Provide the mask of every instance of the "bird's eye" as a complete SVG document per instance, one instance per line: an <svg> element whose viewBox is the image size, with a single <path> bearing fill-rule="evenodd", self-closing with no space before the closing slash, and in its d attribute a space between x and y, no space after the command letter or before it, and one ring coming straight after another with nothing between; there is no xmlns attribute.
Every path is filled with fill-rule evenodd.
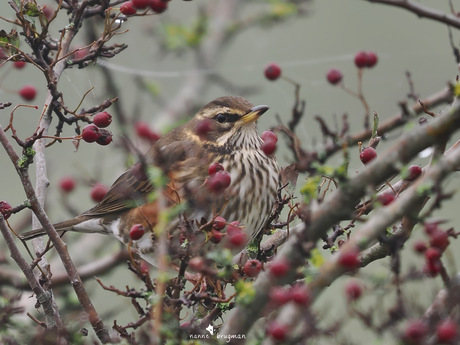
<svg viewBox="0 0 460 345"><path fill-rule="evenodd" d="M217 122L222 123L226 122L227 120L227 115L223 113L218 113L220 114L217 114L216 118Z"/></svg>

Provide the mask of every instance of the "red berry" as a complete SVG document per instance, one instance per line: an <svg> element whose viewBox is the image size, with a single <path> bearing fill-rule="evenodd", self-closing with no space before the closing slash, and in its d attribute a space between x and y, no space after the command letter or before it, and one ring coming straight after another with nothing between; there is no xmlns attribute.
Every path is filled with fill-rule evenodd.
<svg viewBox="0 0 460 345"><path fill-rule="evenodd" d="M290 290L290 297L293 302L297 304L302 305L304 306L309 304L311 300L311 296L309 291L306 285L302 284L296 284L295 286L294 284Z"/></svg>
<svg viewBox="0 0 460 345"><path fill-rule="evenodd" d="M24 99L28 101L31 101L36 97L37 91L35 87L31 85L24 85L19 91L19 95Z"/></svg>
<svg viewBox="0 0 460 345"><path fill-rule="evenodd" d="M339 70L335 68L331 68L327 73L326 77L327 77L328 82L334 85L338 84L342 80L343 76L342 72Z"/></svg>
<svg viewBox="0 0 460 345"><path fill-rule="evenodd" d="M214 174L208 178L207 183L208 188L213 192L216 193L220 193L224 191L229 186L231 182L231 178L229 173L225 171L219 171Z"/></svg>
<svg viewBox="0 0 460 345"><path fill-rule="evenodd" d="M103 145L104 146L110 144L112 141L112 133L109 131L105 129L100 129L99 132L100 136L99 137L96 141L99 145Z"/></svg>
<svg viewBox="0 0 460 345"><path fill-rule="evenodd" d="M217 230L222 230L224 229L226 225L226 220L222 217L218 216L214 218L213 224L213 228Z"/></svg>
<svg viewBox="0 0 460 345"><path fill-rule="evenodd" d="M395 196L394 196L393 192L387 192L378 196L378 202L379 202L384 206L388 205L394 201L395 200Z"/></svg>
<svg viewBox="0 0 460 345"><path fill-rule="evenodd" d="M147 7L149 4L149 0L131 0L131 1L134 6L135 7L139 9L143 9Z"/></svg>
<svg viewBox="0 0 460 345"><path fill-rule="evenodd" d="M425 233L430 236L431 236L436 232L441 231L437 222L429 222L424 224Z"/></svg>
<svg viewBox="0 0 460 345"><path fill-rule="evenodd" d="M433 277L437 276L440 272L442 267L441 261L437 260L439 261L426 261L424 266L423 268L423 272L427 275Z"/></svg>
<svg viewBox="0 0 460 345"><path fill-rule="evenodd" d="M441 251L444 251L450 243L448 237L449 236L447 232L442 230L437 230L439 231L436 231L430 235L430 245L437 248Z"/></svg>
<svg viewBox="0 0 460 345"><path fill-rule="evenodd" d="M240 231L239 232L235 232L231 234L228 234L228 243L230 247L237 248L241 247L245 244L247 240L247 236L244 232Z"/></svg>
<svg viewBox="0 0 460 345"><path fill-rule="evenodd" d="M54 16L55 10L49 6L45 5L42 9L45 17L48 21Z"/></svg>
<svg viewBox="0 0 460 345"><path fill-rule="evenodd" d="M97 127L102 128L108 127L111 124L112 120L112 115L107 112L103 111L105 112L101 112L95 115L93 119L93 122Z"/></svg>
<svg viewBox="0 0 460 345"><path fill-rule="evenodd" d="M152 142L152 143L157 141L160 137L159 135L152 131L147 123L143 122L138 122L134 125L136 133L140 138L146 139Z"/></svg>
<svg viewBox="0 0 460 345"><path fill-rule="evenodd" d="M99 202L103 200L108 191L108 187L100 183L96 183L92 188L90 193L91 197L95 202Z"/></svg>
<svg viewBox="0 0 460 345"><path fill-rule="evenodd" d="M14 67L17 69L21 69L25 67L26 66L26 62L22 61L14 61Z"/></svg>
<svg viewBox="0 0 460 345"><path fill-rule="evenodd" d="M365 52L363 51L359 51L355 56L354 61L356 66L360 68L366 67L370 68L376 65L378 58L375 52L371 51Z"/></svg>
<svg viewBox="0 0 460 345"><path fill-rule="evenodd" d="M8 202L4 201L0 201L0 212L3 216L5 220L9 218L11 214L10 212L12 208L12 207Z"/></svg>
<svg viewBox="0 0 460 345"><path fill-rule="evenodd" d="M277 136L273 131L267 130L268 131L264 131L261 135L262 140L265 141L270 140L275 142L275 144L278 140L278 138Z"/></svg>
<svg viewBox="0 0 460 345"><path fill-rule="evenodd" d="M208 134L212 129L212 124L211 120L207 119L203 119L205 120L200 120L196 125L195 129L195 133L199 136L201 140L206 140L208 136Z"/></svg>
<svg viewBox="0 0 460 345"><path fill-rule="evenodd" d="M100 130L97 126L93 124L89 124L83 128L81 135L83 140L86 142L91 143L97 141L100 137L101 135Z"/></svg>
<svg viewBox="0 0 460 345"><path fill-rule="evenodd" d="M83 48L79 48L73 53L73 57L71 57L75 60L80 60L86 57L89 53L89 48L85 47L81 47Z"/></svg>
<svg viewBox="0 0 460 345"><path fill-rule="evenodd" d="M377 64L378 58L375 52L371 51L370 51L366 52L367 57L366 66L366 67L371 68Z"/></svg>
<svg viewBox="0 0 460 345"><path fill-rule="evenodd" d="M413 248L416 253L423 253L427 250L427 246L425 242L421 240L420 240L416 242L415 241Z"/></svg>
<svg viewBox="0 0 460 345"><path fill-rule="evenodd" d="M291 298L291 296L290 291L284 288L279 286L274 286L276 287L271 288L269 295L270 301L275 304L279 306L283 305L289 302Z"/></svg>
<svg viewBox="0 0 460 345"><path fill-rule="evenodd" d="M74 178L70 176L66 176L68 177L64 177L60 180L59 185L62 191L69 193L70 192L74 190L76 183Z"/></svg>
<svg viewBox="0 0 460 345"><path fill-rule="evenodd" d="M233 221L227 225L227 234L230 235L231 235L235 233L241 232L243 227L238 221Z"/></svg>
<svg viewBox="0 0 460 345"><path fill-rule="evenodd" d="M345 287L345 292L347 297L349 301L358 300L361 296L363 291L363 287L361 283L360 283L356 280L351 280Z"/></svg>
<svg viewBox="0 0 460 345"><path fill-rule="evenodd" d="M423 340L427 334L428 332L428 328L425 322L424 322L420 320L413 320L409 321L404 330L404 332L403 336L404 340L409 342L412 344L417 344Z"/></svg>
<svg viewBox="0 0 460 345"><path fill-rule="evenodd" d="M203 271L206 267L206 263L204 259L201 257L196 256L198 257L194 257L189 260L188 264L190 268L191 269L197 272Z"/></svg>
<svg viewBox="0 0 460 345"><path fill-rule="evenodd" d="M125 15L131 15L136 14L137 11L132 2L133 1L128 1L124 3L123 3L120 8L120 12L124 14Z"/></svg>
<svg viewBox="0 0 460 345"><path fill-rule="evenodd" d="M270 139L265 141L261 144L261 148L263 152L267 155L269 155L273 154L276 150L276 141Z"/></svg>
<svg viewBox="0 0 460 345"><path fill-rule="evenodd" d="M224 168L222 164L215 162L210 165L208 169L208 173L210 176L213 175L219 171L224 171Z"/></svg>
<svg viewBox="0 0 460 345"><path fill-rule="evenodd" d="M129 235L132 241L139 240L144 235L145 231L145 230L142 224L136 224L131 227Z"/></svg>
<svg viewBox="0 0 460 345"><path fill-rule="evenodd" d="M458 331L458 327L456 322L450 319L446 319L439 322L436 329L436 334L439 342L443 343L447 343L453 341L457 336Z"/></svg>
<svg viewBox="0 0 460 345"><path fill-rule="evenodd" d="M264 72L266 78L273 81L278 79L281 75L281 69L279 65L275 63L270 63L265 67Z"/></svg>
<svg viewBox="0 0 460 345"><path fill-rule="evenodd" d="M160 13L165 12L168 6L168 2L167 1L159 0L150 0L149 4L152 10L157 13Z"/></svg>
<svg viewBox="0 0 460 345"><path fill-rule="evenodd" d="M183 329L187 330L188 329L190 328L191 324L191 322L189 321L185 321L187 322L182 322L184 323L180 324L180 328Z"/></svg>
<svg viewBox="0 0 460 345"><path fill-rule="evenodd" d="M288 327L276 321L272 321L268 326L267 330L267 334L274 339L278 341L283 341L286 339L288 331Z"/></svg>
<svg viewBox="0 0 460 345"><path fill-rule="evenodd" d="M144 260L141 260L140 263L140 269L142 273L147 274L149 272L150 268L150 264Z"/></svg>
<svg viewBox="0 0 460 345"><path fill-rule="evenodd" d="M358 250L350 250L346 251L342 251L339 253L338 262L341 266L349 270L352 270L360 267L359 252Z"/></svg>
<svg viewBox="0 0 460 345"><path fill-rule="evenodd" d="M211 237L209 239L211 242L216 244L221 242L223 237L223 235L220 231L213 229L211 231Z"/></svg>
<svg viewBox="0 0 460 345"><path fill-rule="evenodd" d="M408 181L413 181L415 180L421 175L422 171L421 167L416 165L413 165L409 167L407 175L405 178Z"/></svg>
<svg viewBox="0 0 460 345"><path fill-rule="evenodd" d="M367 66L368 62L368 58L367 53L363 51L360 51L355 55L354 60L355 64L358 68L362 68Z"/></svg>
<svg viewBox="0 0 460 345"><path fill-rule="evenodd" d="M246 276L250 277L254 277L258 275L262 269L262 264L259 260L253 259L251 259L246 262L243 268L243 271Z"/></svg>
<svg viewBox="0 0 460 345"><path fill-rule="evenodd" d="M269 271L272 276L277 277L283 277L288 273L290 266L288 260L283 258L278 258L280 259L276 259L270 263L269 267Z"/></svg>
<svg viewBox="0 0 460 345"><path fill-rule="evenodd" d="M440 250L436 248L431 247L427 249L424 254L427 261L433 263L437 261L441 258L441 254L442 254Z"/></svg>
<svg viewBox="0 0 460 345"><path fill-rule="evenodd" d="M361 151L360 156L360 160L361 160L363 164L367 164L371 161L377 157L377 153L374 148L370 147L368 147Z"/></svg>

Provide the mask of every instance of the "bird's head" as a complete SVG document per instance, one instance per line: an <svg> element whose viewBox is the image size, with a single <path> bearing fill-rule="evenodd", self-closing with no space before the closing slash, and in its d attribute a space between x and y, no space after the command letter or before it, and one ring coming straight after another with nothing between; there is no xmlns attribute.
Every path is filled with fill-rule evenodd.
<svg viewBox="0 0 460 345"><path fill-rule="evenodd" d="M215 146L223 147L230 144L234 147L240 147L246 144L252 145L256 145L256 141L259 140L256 129L256 120L270 108L265 105L254 106L244 98L232 96L226 96L218 98L201 108L190 123L188 130L188 134L197 138L204 144L211 144Z"/></svg>

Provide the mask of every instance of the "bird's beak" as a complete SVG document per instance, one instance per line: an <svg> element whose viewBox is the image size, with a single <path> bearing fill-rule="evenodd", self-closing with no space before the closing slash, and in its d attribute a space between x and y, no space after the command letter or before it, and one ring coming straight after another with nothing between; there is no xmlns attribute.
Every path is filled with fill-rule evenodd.
<svg viewBox="0 0 460 345"><path fill-rule="evenodd" d="M253 122L259 119L260 116L266 112L269 108L268 106L264 105L260 105L253 107L249 112L241 117L240 121L241 121L245 124Z"/></svg>

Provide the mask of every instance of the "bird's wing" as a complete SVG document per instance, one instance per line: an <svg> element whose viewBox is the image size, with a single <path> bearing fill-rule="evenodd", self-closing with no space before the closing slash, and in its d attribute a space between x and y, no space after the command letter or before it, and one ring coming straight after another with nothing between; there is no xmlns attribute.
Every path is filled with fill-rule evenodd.
<svg viewBox="0 0 460 345"><path fill-rule="evenodd" d="M149 164L158 167L169 178L168 185L164 189L164 193L171 203L180 203L180 197L176 190L181 188L183 184L188 182L193 176L197 176L197 169L202 169L203 165L198 163L199 157L196 147L193 143L181 141L173 136L166 136L164 140L160 139L150 150L146 156L146 162L142 163L137 163L121 175L113 184L101 202L91 209L83 213L84 216L97 216L126 211L144 204L148 201L150 193L157 189L152 183L146 173Z"/></svg>
<svg viewBox="0 0 460 345"><path fill-rule="evenodd" d="M144 204L148 196L154 189L154 188L146 174L143 164L137 163L119 177L113 184L101 202L91 209L83 213L82 215L89 216L94 216L105 215L109 213L120 212L136 207L141 204Z"/></svg>

